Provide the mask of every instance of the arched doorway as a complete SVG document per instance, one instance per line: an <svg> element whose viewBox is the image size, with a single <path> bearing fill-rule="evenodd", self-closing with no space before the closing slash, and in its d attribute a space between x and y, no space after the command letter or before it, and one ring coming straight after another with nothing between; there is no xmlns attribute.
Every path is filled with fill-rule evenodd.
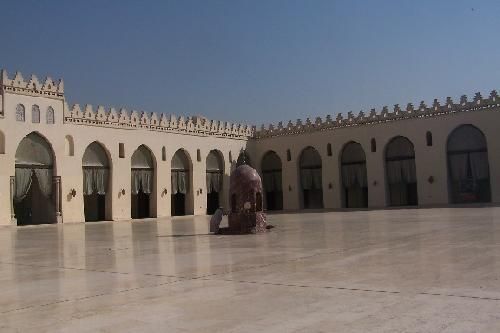
<svg viewBox="0 0 500 333"><path fill-rule="evenodd" d="M447 147L450 199L452 203L463 203L486 202L491 201L491 196L488 155L486 138L482 132L477 128L471 125L462 125L454 130L448 138Z"/></svg>
<svg viewBox="0 0 500 333"><path fill-rule="evenodd" d="M386 157L386 168L387 182L389 193L389 206L406 206L418 204L417 183L414 147L410 140L405 137L399 136L390 141L387 146L385 151Z"/></svg>
<svg viewBox="0 0 500 333"><path fill-rule="evenodd" d="M186 153L183 149L179 149L174 155L171 161L171 184L172 188L171 197L171 216L181 216L187 214L188 197L187 196L190 191L190 160Z"/></svg>
<svg viewBox="0 0 500 333"><path fill-rule="evenodd" d="M269 151L263 157L261 166L263 178L263 185L265 194L265 198L266 206L267 210L282 210L283 208L282 176L282 163L280 157L273 151Z"/></svg>
<svg viewBox="0 0 500 333"><path fill-rule="evenodd" d="M155 166L154 159L150 150L146 146L142 145L136 149L131 158L131 215L132 219L138 219L152 217L154 216L152 207L154 196L154 175Z"/></svg>
<svg viewBox="0 0 500 333"><path fill-rule="evenodd" d="M321 157L317 150L312 147L307 147L302 152L299 161L301 190L303 207L306 209L323 208L322 174L322 162Z"/></svg>
<svg viewBox="0 0 500 333"><path fill-rule="evenodd" d="M31 133L21 140L15 154L15 180L14 178L15 189L13 196L14 213L18 225L31 225L53 223L57 223L56 210L56 193L59 189L53 185L54 163L54 154L51 146L46 139L35 133Z"/></svg>
<svg viewBox="0 0 500 333"><path fill-rule="evenodd" d="M361 145L355 142L351 142L345 145L342 151L341 160L341 174L343 194L343 206L346 208L363 208L368 207L368 194L367 179L366 158L365 153Z"/></svg>
<svg viewBox="0 0 500 333"><path fill-rule="evenodd" d="M224 167L222 155L218 150L212 150L208 155L206 161L206 173L207 195L207 214L212 215L220 206L220 198L222 194L223 184Z"/></svg>
<svg viewBox="0 0 500 333"><path fill-rule="evenodd" d="M92 142L86 149L82 158L83 180L84 209L85 219L86 222L99 221L110 219L111 205L110 180L110 164L107 152L99 142Z"/></svg>

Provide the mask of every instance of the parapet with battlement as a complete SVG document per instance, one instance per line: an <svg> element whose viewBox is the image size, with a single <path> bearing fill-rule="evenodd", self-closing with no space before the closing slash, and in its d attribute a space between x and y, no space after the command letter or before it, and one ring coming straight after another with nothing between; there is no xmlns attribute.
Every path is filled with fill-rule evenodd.
<svg viewBox="0 0 500 333"><path fill-rule="evenodd" d="M40 96L60 99L64 99L64 83L62 79L55 82L52 78L48 77L43 82L40 82L36 75L32 74L28 80L25 80L20 72L15 73L14 77L10 78L6 70L1 69L0 84L5 92L18 93L33 96Z"/></svg>
<svg viewBox="0 0 500 333"><path fill-rule="evenodd" d="M454 103L450 97L447 97L445 102L441 103L436 98L430 107L423 100L417 108L410 103L407 104L406 109L402 109L398 104L394 105L392 113L386 105L378 112L373 108L368 115L361 111L356 115L352 112L348 112L346 117L340 112L335 119L329 115L324 119L317 117L313 123L309 117L303 122L300 118L293 122L290 120L285 126L282 121L275 125L271 124L267 126L263 125L255 132L255 139L264 138L293 135L311 132L324 131L356 126L363 126L417 118L439 117L464 112L471 112L489 110L500 107L500 100L496 90L492 90L488 98L483 98L480 92L476 93L472 101L469 101L466 95L461 96L459 103Z"/></svg>

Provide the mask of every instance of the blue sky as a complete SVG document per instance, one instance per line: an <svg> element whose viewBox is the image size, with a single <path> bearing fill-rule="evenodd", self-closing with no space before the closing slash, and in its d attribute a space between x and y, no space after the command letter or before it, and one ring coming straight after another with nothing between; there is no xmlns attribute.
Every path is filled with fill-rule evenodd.
<svg viewBox="0 0 500 333"><path fill-rule="evenodd" d="M66 97L69 103L102 105L183 115L201 114L214 119L258 124L353 111L379 109L384 105L418 103L422 99L431 104L434 97L444 101L447 95L457 99L462 93L471 96L478 90L486 96L500 82L500 1L444 0L383 0L377 1L265 0L94 1L4 1L1 6L0 66L11 74L15 71L65 79Z"/></svg>

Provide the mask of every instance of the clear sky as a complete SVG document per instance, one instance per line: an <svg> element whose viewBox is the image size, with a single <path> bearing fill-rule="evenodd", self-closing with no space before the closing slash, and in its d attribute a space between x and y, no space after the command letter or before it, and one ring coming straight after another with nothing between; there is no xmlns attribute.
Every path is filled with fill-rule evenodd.
<svg viewBox="0 0 500 333"><path fill-rule="evenodd" d="M25 0L21 1L2 1L0 8L0 66L11 74L19 69L23 74L34 73L40 77L64 78L67 102L111 106L181 115L201 114L214 119L258 124L353 111L379 109L384 105L418 103L423 99L430 104L435 97L444 101L447 95L457 99L462 93L471 96L478 91L486 95L500 87L500 0L363 0L328 1L318 0L261 0L95 1L42 1Z"/></svg>

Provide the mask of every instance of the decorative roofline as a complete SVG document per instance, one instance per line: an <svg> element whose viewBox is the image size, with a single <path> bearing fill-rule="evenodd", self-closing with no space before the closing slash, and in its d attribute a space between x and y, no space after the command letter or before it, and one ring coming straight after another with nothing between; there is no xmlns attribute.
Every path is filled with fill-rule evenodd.
<svg viewBox="0 0 500 333"><path fill-rule="evenodd" d="M119 110L112 108L107 109L103 106L99 106L94 110L93 105L85 105L83 109L77 103L70 108L65 102L64 109L64 122L79 125L95 126L112 128L129 129L141 129L182 134L202 136L212 136L228 138L243 139L245 140L254 136L255 128L249 125L239 124L232 124L227 122L212 120L199 116L188 117L172 115L168 116L164 114L142 112L133 110L129 111L123 108Z"/></svg>
<svg viewBox="0 0 500 333"><path fill-rule="evenodd" d="M50 98L64 99L64 83L62 79L55 83L50 77L45 78L43 85L33 73L28 81L25 80L20 72L16 72L13 78L10 79L6 70L2 69L0 77L0 85L3 91L33 96L42 96Z"/></svg>
<svg viewBox="0 0 500 333"><path fill-rule="evenodd" d="M340 112L334 121L329 114L324 121L321 117L317 117L313 123L308 117L304 124L300 118L294 123L290 121L283 127L283 122L279 122L277 126L270 124L267 128L263 124L255 133L255 139L283 136L296 135L304 133L331 130L348 127L369 125L416 118L423 118L443 116L461 112L480 111L500 107L500 98L494 89L490 94L489 98L483 99L481 93L476 93L472 102L468 102L466 94L461 96L459 104L454 104L451 97L447 97L443 105L435 98L432 106L428 107L423 100L416 109L412 103L408 103L405 110L402 110L398 104L394 105L393 111L389 112L387 105L383 107L380 114L373 108L367 116L362 110L355 116L352 112L348 112L346 119Z"/></svg>

